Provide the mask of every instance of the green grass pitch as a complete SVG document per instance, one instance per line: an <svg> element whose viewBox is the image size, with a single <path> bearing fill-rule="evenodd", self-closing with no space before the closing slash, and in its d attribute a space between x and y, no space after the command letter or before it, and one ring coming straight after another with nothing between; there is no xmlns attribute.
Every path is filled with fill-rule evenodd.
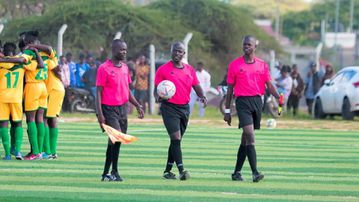
<svg viewBox="0 0 359 202"><path fill-rule="evenodd" d="M128 133L137 136L140 140L130 145L123 145L120 154L120 173L125 182L100 182L100 176L103 168L106 145L106 137L100 133L97 123L61 123L58 150L59 160L23 161L0 161L0 201L184 201L268 201L359 201L359 132L346 132L323 130L261 130L256 133L258 161L258 166L265 176L264 180L259 183L252 183L248 160L245 164L243 173L246 182L231 182L230 175L233 170L241 132L233 126L229 128L196 124L190 124L183 140L182 147L185 168L190 171L192 178L188 181L166 181L161 178L165 163L169 139L162 124L129 124ZM24 134L23 154L28 151L28 140Z"/></svg>

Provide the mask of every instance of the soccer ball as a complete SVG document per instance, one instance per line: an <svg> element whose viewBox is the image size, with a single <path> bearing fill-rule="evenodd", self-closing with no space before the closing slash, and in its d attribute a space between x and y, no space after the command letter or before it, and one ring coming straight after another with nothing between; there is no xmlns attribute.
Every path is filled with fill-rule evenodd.
<svg viewBox="0 0 359 202"><path fill-rule="evenodd" d="M157 87L157 93L160 97L164 99L168 99L172 98L176 91L176 87L175 87L174 83L168 80L162 80Z"/></svg>
<svg viewBox="0 0 359 202"><path fill-rule="evenodd" d="M276 126L276 120L274 119L268 119L266 122L266 127L270 129L274 129Z"/></svg>

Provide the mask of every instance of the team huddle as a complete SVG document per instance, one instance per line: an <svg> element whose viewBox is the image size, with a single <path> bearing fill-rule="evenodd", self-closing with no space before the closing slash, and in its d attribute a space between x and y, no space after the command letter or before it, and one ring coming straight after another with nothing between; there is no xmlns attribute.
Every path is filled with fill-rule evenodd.
<svg viewBox="0 0 359 202"><path fill-rule="evenodd" d="M5 152L4 160L11 160L11 154L18 160L57 159L57 139L58 133L57 122L57 118L60 113L65 92L59 72L58 61L56 53L50 46L40 43L38 39L39 32L35 31L29 31L20 33L18 43L19 53L16 52L17 47L15 43L6 42L1 49L0 60L0 134ZM23 113L25 113L27 126L27 132L31 148L31 151L23 157L21 151L23 136L23 130L22 125ZM11 125L9 132L9 121Z"/></svg>

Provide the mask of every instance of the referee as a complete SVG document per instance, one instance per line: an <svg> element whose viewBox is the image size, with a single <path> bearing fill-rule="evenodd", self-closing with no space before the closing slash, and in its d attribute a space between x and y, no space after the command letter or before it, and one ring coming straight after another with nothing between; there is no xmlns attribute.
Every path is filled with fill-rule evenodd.
<svg viewBox="0 0 359 202"><path fill-rule="evenodd" d="M263 102L261 96L264 94L266 86L271 94L276 98L279 99L279 94L272 84L268 65L262 60L256 57L254 53L258 42L256 38L252 36L245 36L242 43L243 47L244 55L232 61L229 65L227 78L228 88L226 100L226 108L224 117L224 121L231 125L230 105L233 93L236 98L236 107L239 120L239 127L243 130L240 144L237 155L237 160L234 172L232 175L232 180L237 181L244 181L240 173L244 162L247 156L252 172L253 182L258 182L264 178L264 175L257 170L257 162L255 146L255 138L254 129L260 129L260 125Z"/></svg>
<svg viewBox="0 0 359 202"><path fill-rule="evenodd" d="M203 93L202 89L199 84L194 68L191 66L182 62L183 57L185 54L185 45L181 42L175 42L171 48L171 60L159 67L156 73L155 80L155 95L156 99L162 102L160 110L161 110L163 121L170 138L170 143L168 151L168 157L166 167L162 177L165 179L176 179L175 173L170 172L175 161L179 172L179 180L187 180L190 176L188 171L184 170L181 148L181 141L187 127L190 113L189 105L191 89L193 88L201 101L205 107L207 104L207 100ZM168 80L173 82L176 87L176 92L173 97L167 100L161 100L157 94L157 85L164 80Z"/></svg>
<svg viewBox="0 0 359 202"><path fill-rule="evenodd" d="M127 51L127 46L124 41L117 39L112 41L112 58L106 61L99 66L96 79L97 93L96 105L97 107L97 115L100 126L104 123L124 133L127 133L127 112L126 103L129 101L135 106L139 114L139 118L143 119L144 115L142 107L136 100L129 89L129 85L131 81L129 69L125 62ZM108 139L105 164L102 176L101 181L123 181L123 179L118 172L118 161L121 143L117 142L114 144ZM111 174L108 173L112 164L112 169Z"/></svg>

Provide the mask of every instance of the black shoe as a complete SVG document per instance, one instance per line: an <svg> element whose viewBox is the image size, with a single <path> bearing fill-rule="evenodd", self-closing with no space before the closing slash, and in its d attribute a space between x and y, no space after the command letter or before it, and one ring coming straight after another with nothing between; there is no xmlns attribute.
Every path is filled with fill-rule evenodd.
<svg viewBox="0 0 359 202"><path fill-rule="evenodd" d="M252 176L253 178L253 182L258 182L264 178L264 175L258 172L257 174L253 174Z"/></svg>
<svg viewBox="0 0 359 202"><path fill-rule="evenodd" d="M114 182L115 181L123 181L123 178L117 173L119 172L111 172L111 176Z"/></svg>
<svg viewBox="0 0 359 202"><path fill-rule="evenodd" d="M107 175L102 175L101 181L114 181L113 177L111 176L113 175L105 174Z"/></svg>
<svg viewBox="0 0 359 202"><path fill-rule="evenodd" d="M182 180L188 180L190 177L190 175L188 171L185 170L183 171L179 174L179 179Z"/></svg>
<svg viewBox="0 0 359 202"><path fill-rule="evenodd" d="M234 173L231 175L233 181L244 181L243 177L242 177L240 172L238 171Z"/></svg>
<svg viewBox="0 0 359 202"><path fill-rule="evenodd" d="M176 178L175 174L169 171L168 172L164 172L163 174L163 178L166 179L176 179Z"/></svg>

